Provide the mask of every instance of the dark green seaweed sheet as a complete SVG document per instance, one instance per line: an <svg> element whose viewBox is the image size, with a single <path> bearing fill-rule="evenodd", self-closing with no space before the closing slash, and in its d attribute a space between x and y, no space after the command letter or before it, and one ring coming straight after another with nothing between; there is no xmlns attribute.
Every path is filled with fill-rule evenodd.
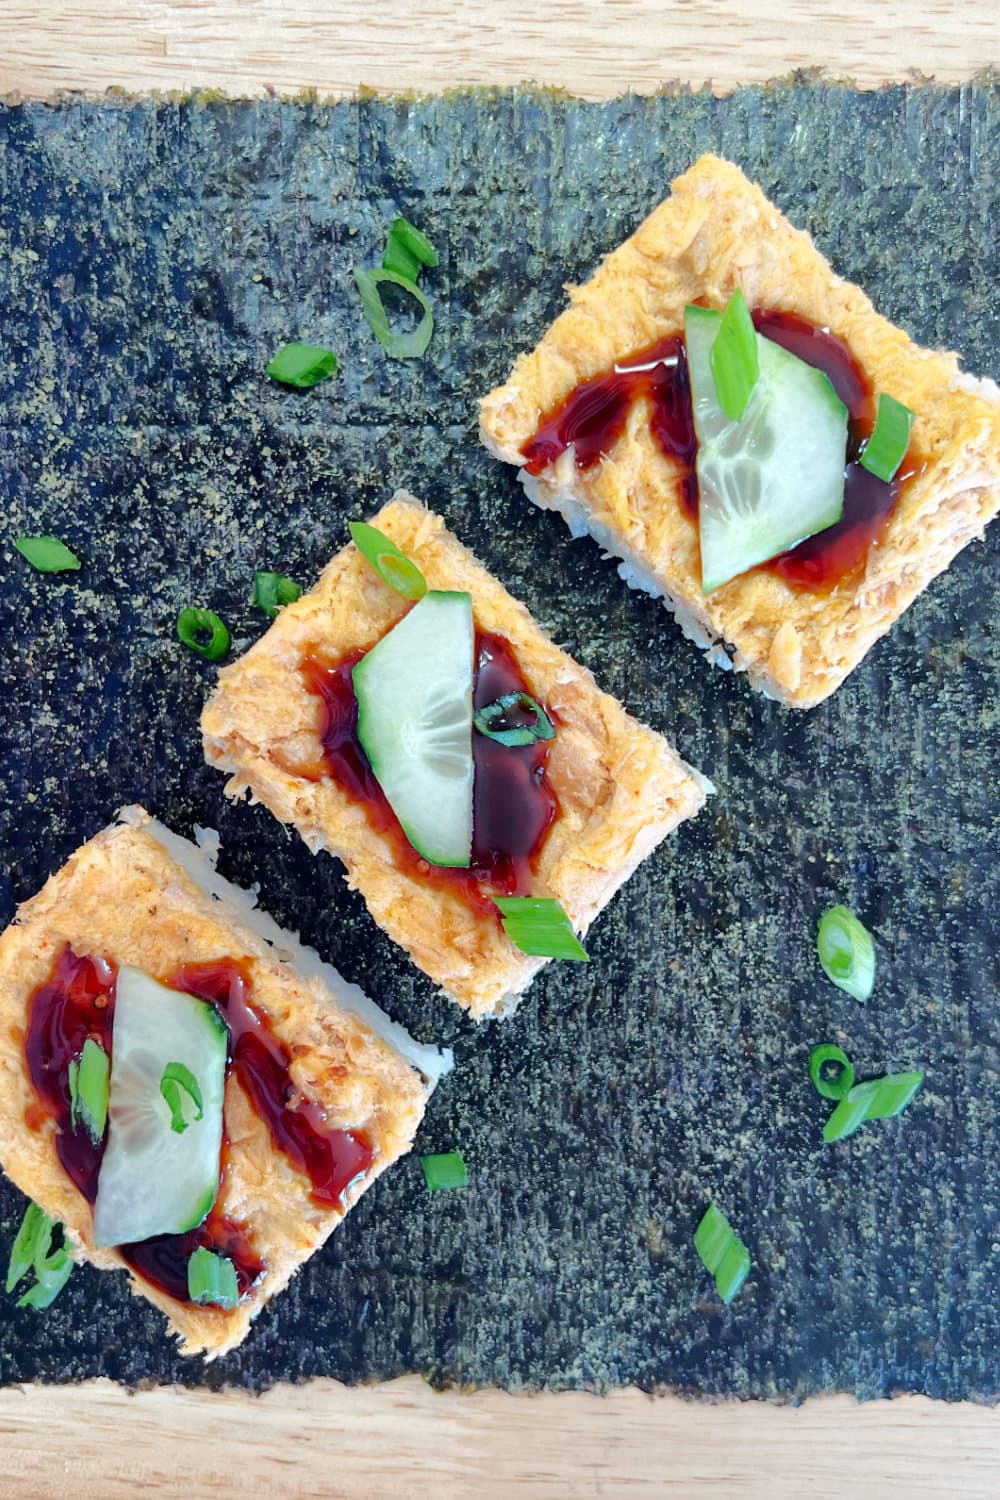
<svg viewBox="0 0 1000 1500"><path fill-rule="evenodd" d="M670 179L707 148L736 159L884 311L924 343L958 348L971 370L1000 377L1000 93L995 85L860 94L803 81L766 90L585 104L529 91L403 102L17 106L0 112L0 485L2 517L1 919L125 802L138 799L182 833L200 821L222 830L227 875L261 885L262 900L419 1035L453 1042L459 1066L432 1101L417 1148L463 1150L473 1179L467 1192L428 1195L415 1155L384 1176L234 1355L213 1366L177 1357L158 1313L127 1294L125 1279L82 1269L48 1316L2 1306L0 1379L63 1381L89 1376L251 1387L323 1373L352 1381L418 1370L432 1379L524 1388L663 1384L694 1393L798 1398L820 1390L994 1398L1000 1387L1000 1039L998 1035L997 532L967 550L832 701L805 717L751 695L744 681L709 669L656 602L627 590L596 550L524 503L514 476L476 445L476 402L563 305L562 282L580 278L665 195ZM590 966L551 966L512 1023L478 1029L464 1020L375 928L330 859L314 859L259 809L229 808L199 753L197 717L213 671L174 641L175 612L190 601L219 609L242 650L265 625L248 603L255 566L278 568L306 581L398 484L433 505L570 651L719 785L713 804L647 862L592 929ZM423 363L389 363L363 324L350 268L376 262L388 221L403 211L440 247L441 268L426 276L439 326ZM807 1080L810 1047L838 1040L865 1075L922 1065L928 1080L906 1115L827 1148L819 1135L828 1111ZM881 970L874 999L862 1007L823 980L812 947L817 914L838 899L858 909L877 935ZM719 1305L690 1241L711 1192L751 1247L753 1274L731 1309ZM271 386L261 372L286 338L328 343L341 355L342 375L305 396ZM86 560L79 576L38 577L13 555L14 535L57 533ZM24 1203L7 1185L0 1196L6 1246Z"/></svg>

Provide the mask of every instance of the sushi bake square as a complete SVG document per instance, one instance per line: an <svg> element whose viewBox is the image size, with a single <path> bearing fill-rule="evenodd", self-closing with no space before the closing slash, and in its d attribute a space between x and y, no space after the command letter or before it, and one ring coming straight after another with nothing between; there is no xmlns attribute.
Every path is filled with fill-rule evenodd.
<svg viewBox="0 0 1000 1500"><path fill-rule="evenodd" d="M806 234L794 228L736 166L707 155L673 183L671 196L579 287L533 351L517 359L507 381L481 401L481 439L496 456L521 468L521 481L534 504L562 513L575 537L589 534L614 558L626 583L662 598L685 632L717 665L746 672L756 688L791 705L811 708L833 692L920 593L991 520L1000 506L1000 390L959 372L956 356L922 349L876 311L863 291L837 276ZM850 444L843 517L836 525L782 544L793 549L704 592L694 434L679 431L679 395L662 372L677 359L688 307L722 311L738 289L754 313L758 331L805 359L803 340L825 342L827 364L820 363L850 415L857 484L852 489ZM908 408L915 417L899 475L880 492L860 462L882 392ZM623 374L641 394L632 400L612 383ZM660 369L659 395L651 395L655 368Z"/></svg>
<svg viewBox="0 0 1000 1500"><path fill-rule="evenodd" d="M413 606L372 568L352 542L333 558L312 590L283 610L262 639L222 674L201 719L208 762L229 774L229 795L249 794L298 831L313 851L328 850L344 863L349 884L361 892L375 921L444 992L479 1019L508 1013L546 958L522 953L507 936L492 895L526 895L560 903L577 933L582 933L638 864L681 821L699 811L707 786L660 735L637 722L535 624L531 617L421 503L400 492L372 522L419 569L436 599L470 597L476 635L477 693L491 680L488 697L514 683L545 709L556 729L548 743L519 750L499 749L490 761L475 762L475 840L488 851L468 870L441 870L420 856L382 805L361 748L351 741L352 676L361 660L387 639Z"/></svg>
<svg viewBox="0 0 1000 1500"><path fill-rule="evenodd" d="M186 1353L223 1354L243 1340L254 1318L323 1242L376 1177L411 1146L430 1084L390 1041L378 1035L354 1011L379 1015L364 996L253 906L253 897L219 878L205 855L134 808L83 846L18 913L0 939L0 1159L10 1179L63 1229L74 1255L104 1270L127 1269L133 1290L161 1309ZM86 1047L103 1050L111 1068L106 1122L92 1132L76 1106L86 1093L71 1077ZM201 1303L188 1266L198 1250L232 1265L236 1297ZM172 1119L158 1051L171 1054L170 1072L191 1090L182 1122ZM190 1164L204 1151L209 1196L194 1202ZM174 1231L143 1237L143 1228L166 1213L182 1215ZM438 1055L411 1042L415 1060L434 1074Z"/></svg>

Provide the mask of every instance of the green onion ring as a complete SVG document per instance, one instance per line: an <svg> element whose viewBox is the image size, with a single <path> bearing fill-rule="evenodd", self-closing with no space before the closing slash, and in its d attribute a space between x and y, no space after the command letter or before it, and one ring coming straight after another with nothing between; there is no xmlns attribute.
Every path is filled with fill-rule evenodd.
<svg viewBox="0 0 1000 1500"><path fill-rule="evenodd" d="M843 1099L854 1085L855 1073L852 1064L843 1050L834 1044L822 1044L812 1049L809 1059L809 1071L812 1082L817 1091L822 1097L835 1101ZM838 1072L832 1077L824 1073L824 1069L830 1062L838 1065Z"/></svg>
<svg viewBox="0 0 1000 1500"><path fill-rule="evenodd" d="M433 333L434 319L430 301L412 280L387 270L370 270L354 269L354 277L361 299L364 316L375 336L391 358L400 359L419 358L425 353ZM417 300L423 310L423 316L417 328L406 334L392 332L379 287L385 281L399 287Z"/></svg>
<svg viewBox="0 0 1000 1500"><path fill-rule="evenodd" d="M488 705L474 711L473 720L476 729L484 736L506 747L517 747L554 739L555 729L547 713L527 692L512 692L503 695ZM532 725L516 726L501 730L492 729L492 725L513 710L518 708L534 714L537 721Z"/></svg>
<svg viewBox="0 0 1000 1500"><path fill-rule="evenodd" d="M869 999L874 987L876 967L876 953L871 935L855 915L846 906L838 905L829 909L821 918L817 934L817 950L820 963L830 981L862 1003Z"/></svg>
<svg viewBox="0 0 1000 1500"><path fill-rule="evenodd" d="M228 652L230 645L230 633L220 617L211 610L189 607L178 614L176 628L178 637L183 644L210 662L221 660ZM206 644L203 638L207 633L211 637Z"/></svg>

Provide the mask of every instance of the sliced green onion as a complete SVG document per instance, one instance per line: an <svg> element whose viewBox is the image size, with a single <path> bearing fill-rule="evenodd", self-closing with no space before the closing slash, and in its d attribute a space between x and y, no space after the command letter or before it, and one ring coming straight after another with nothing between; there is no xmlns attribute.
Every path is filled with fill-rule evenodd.
<svg viewBox="0 0 1000 1500"><path fill-rule="evenodd" d="M924 1076L921 1070L912 1070L888 1075L876 1081L877 1087L873 1095L867 1118L874 1120L894 1117L902 1112L923 1083Z"/></svg>
<svg viewBox="0 0 1000 1500"><path fill-rule="evenodd" d="M421 1163L427 1187L431 1191L465 1188L468 1184L468 1176L462 1155L458 1152L421 1156Z"/></svg>
<svg viewBox="0 0 1000 1500"><path fill-rule="evenodd" d="M35 1203L28 1207L11 1251L6 1280L6 1289L9 1294L28 1273L34 1272L37 1281L27 1289L17 1301L17 1307L29 1306L40 1311L50 1306L69 1279L74 1265L65 1243L50 1253L54 1229L61 1227L46 1215Z"/></svg>
<svg viewBox="0 0 1000 1500"><path fill-rule="evenodd" d="M74 553L59 539L49 536L16 538L14 544L16 548L35 570L44 573L54 573L80 569L81 563Z"/></svg>
<svg viewBox="0 0 1000 1500"><path fill-rule="evenodd" d="M74 1268L74 1263L65 1247L61 1247L48 1259L35 1266L39 1278L36 1284L29 1287L17 1301L16 1307L31 1307L37 1311L43 1311L50 1307L69 1280Z"/></svg>
<svg viewBox="0 0 1000 1500"><path fill-rule="evenodd" d="M52 1231L59 1226L51 1222L48 1234L44 1239L44 1252L41 1241L34 1263L34 1268L41 1292L56 1294L65 1285L72 1268L72 1262L65 1242L50 1253ZM36 1296L30 1299L26 1293L19 1305L46 1306L54 1299L54 1295L49 1297L48 1301L41 1304Z"/></svg>
<svg viewBox="0 0 1000 1500"><path fill-rule="evenodd" d="M337 357L333 352L322 347L294 341L282 347L271 360L267 367L266 373L272 380L301 389L309 389L337 373L338 366Z"/></svg>
<svg viewBox="0 0 1000 1500"><path fill-rule="evenodd" d="M439 265L439 257L427 237L415 226L403 217L397 217L390 228L389 235L390 242L394 241L405 249L422 265L433 269Z"/></svg>
<svg viewBox="0 0 1000 1500"><path fill-rule="evenodd" d="M165 1066L160 1083L160 1092L171 1112L171 1131L182 1134L190 1124L203 1119L203 1104L201 1092L195 1075L184 1065L173 1061ZM194 1121L186 1118L184 1107L185 1098L188 1102L188 1114L194 1109Z"/></svg>
<svg viewBox="0 0 1000 1500"><path fill-rule="evenodd" d="M812 1049L809 1059L809 1070L811 1079L816 1089L822 1097L836 1101L843 1099L852 1088L855 1078L853 1067L844 1051L834 1044L823 1044ZM831 1076L830 1065L835 1065L836 1070Z"/></svg>
<svg viewBox="0 0 1000 1500"><path fill-rule="evenodd" d="M497 898L494 902L501 914L504 932L516 948L527 955L588 962L588 955L575 935L567 914L557 900L546 898L518 897Z"/></svg>
<svg viewBox="0 0 1000 1500"><path fill-rule="evenodd" d="M840 1103L827 1122L823 1132L824 1141L829 1143L849 1137L867 1120L890 1118L901 1113L922 1084L924 1074L919 1071L908 1071L855 1085Z"/></svg>
<svg viewBox="0 0 1000 1500"><path fill-rule="evenodd" d="M176 628L180 641L208 661L213 662L220 660L227 654L230 646L230 633L220 617L211 610L189 607L179 613Z"/></svg>
<svg viewBox="0 0 1000 1500"><path fill-rule="evenodd" d="M388 586L407 598L416 601L422 598L427 591L426 581L418 567L378 529L368 523L353 522L348 525L352 540L365 559Z"/></svg>
<svg viewBox="0 0 1000 1500"><path fill-rule="evenodd" d="M71 1060L68 1071L71 1105L71 1123L74 1130L83 1125L95 1146L99 1145L104 1135L107 1120L110 1066L108 1056L103 1047L89 1037L85 1042L79 1059Z"/></svg>
<svg viewBox="0 0 1000 1500"><path fill-rule="evenodd" d="M716 1290L724 1303L729 1304L740 1289L749 1273L751 1262L748 1249L732 1229L726 1217L714 1204L710 1204L694 1233L694 1246L706 1268L715 1280Z"/></svg>
<svg viewBox="0 0 1000 1500"><path fill-rule="evenodd" d="M555 733L553 725L545 711L527 692L512 692L503 695L490 704L473 712L473 721L476 729L486 737L508 747L529 745L536 742L553 740ZM495 729L494 725L505 720L512 710L521 710L535 714L535 724Z"/></svg>
<svg viewBox="0 0 1000 1500"><path fill-rule="evenodd" d="M296 601L302 595L302 589L295 581L288 577L275 572L257 571L255 577L253 604L273 619L277 617L278 609Z"/></svg>
<svg viewBox="0 0 1000 1500"><path fill-rule="evenodd" d="M30 1202L27 1208L11 1250L7 1271L5 1290L9 1294L33 1267L37 1245L47 1222L51 1236L51 1222L37 1204Z"/></svg>
<svg viewBox="0 0 1000 1500"><path fill-rule="evenodd" d="M414 283L418 280L422 268L421 261L399 240L391 232L381 261L382 269L403 277Z"/></svg>
<svg viewBox="0 0 1000 1500"><path fill-rule="evenodd" d="M402 359L421 357L427 349L433 332L434 322L430 301L412 280L387 270L367 270L354 269L354 278L360 294L365 317L374 334L391 358ZM382 282L390 282L414 297L423 309L423 316L417 328L409 333L397 333L390 329L388 316L378 289Z"/></svg>
<svg viewBox="0 0 1000 1500"><path fill-rule="evenodd" d="M829 979L838 987L862 1003L870 998L874 986L876 963L874 943L868 931L849 909L840 904L828 910L820 920L817 936L817 947L820 964Z"/></svg>
<svg viewBox="0 0 1000 1500"><path fill-rule="evenodd" d="M894 478L905 457L915 413L886 393L879 393L876 420L873 431L860 456L860 465L887 484Z"/></svg>
<svg viewBox="0 0 1000 1500"><path fill-rule="evenodd" d="M230 1259L216 1254L204 1247L198 1247L188 1261L188 1296L195 1305L213 1305L228 1311L233 1309L239 1304L239 1291L235 1267Z"/></svg>
<svg viewBox="0 0 1000 1500"><path fill-rule="evenodd" d="M741 290L737 289L731 297L710 350L710 368L719 402L730 421L738 421L742 418L759 375L757 335Z"/></svg>

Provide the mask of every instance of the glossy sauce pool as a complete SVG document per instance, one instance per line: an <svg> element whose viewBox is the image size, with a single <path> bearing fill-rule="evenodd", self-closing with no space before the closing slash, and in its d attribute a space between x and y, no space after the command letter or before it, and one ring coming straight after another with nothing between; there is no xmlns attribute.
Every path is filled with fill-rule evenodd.
<svg viewBox="0 0 1000 1500"><path fill-rule="evenodd" d="M827 375L849 414L844 512L841 521L759 568L776 574L794 589L827 592L855 577L863 568L871 544L879 539L904 483L918 465L909 453L893 482L881 481L859 465L860 452L874 425L876 399L865 375L842 340L793 313L756 309L752 320L760 333ZM698 496L695 468L697 449L684 340L676 336L641 350L618 362L613 370L581 384L556 408L545 416L524 451L526 471L537 475L573 444L576 467L586 470L608 453L622 435L633 404L642 398L649 403L651 431L659 447L679 468L679 501L686 514L697 520Z"/></svg>
<svg viewBox="0 0 1000 1500"><path fill-rule="evenodd" d="M265 1013L252 1007L252 987L247 968L234 959L184 967L167 981L167 986L213 1003L229 1028L229 1062L256 1113L268 1126L272 1144L310 1181L312 1198L324 1207L343 1207L348 1190L366 1174L374 1159L374 1151L362 1133L330 1129L317 1105L299 1096L291 1078L289 1052L269 1028ZM64 1170L89 1203L94 1204L107 1136L95 1146L85 1129L73 1130L68 1074L70 1064L90 1037L112 1056L115 968L102 959L77 957L67 945L55 962L51 976L30 998L25 1046L26 1062L38 1098L25 1123L36 1131L51 1117L56 1126L56 1149ZM259 1281L267 1269L253 1248L247 1227L226 1217L216 1203L203 1224L190 1231L117 1247L119 1254L142 1278L180 1302L188 1302L187 1263L194 1250L202 1246L233 1260L241 1297ZM228 1143L224 1134L219 1184L226 1173Z"/></svg>
<svg viewBox="0 0 1000 1500"><path fill-rule="evenodd" d="M308 688L321 699L323 710L320 729L325 769L354 802L364 806L370 823L393 843L396 866L428 883L456 891L475 909L496 914L493 895L526 895L545 839L558 814L558 801L545 776L551 742L539 741L526 746L506 747L475 731L472 740L474 771L472 859L468 870L431 865L411 847L372 771L357 734L358 706L352 683L352 670L364 653L356 652L331 666L315 656L307 656L301 667ZM497 634L476 631L474 706L481 709L507 693L529 692L510 643ZM513 714L509 724L528 721Z"/></svg>

